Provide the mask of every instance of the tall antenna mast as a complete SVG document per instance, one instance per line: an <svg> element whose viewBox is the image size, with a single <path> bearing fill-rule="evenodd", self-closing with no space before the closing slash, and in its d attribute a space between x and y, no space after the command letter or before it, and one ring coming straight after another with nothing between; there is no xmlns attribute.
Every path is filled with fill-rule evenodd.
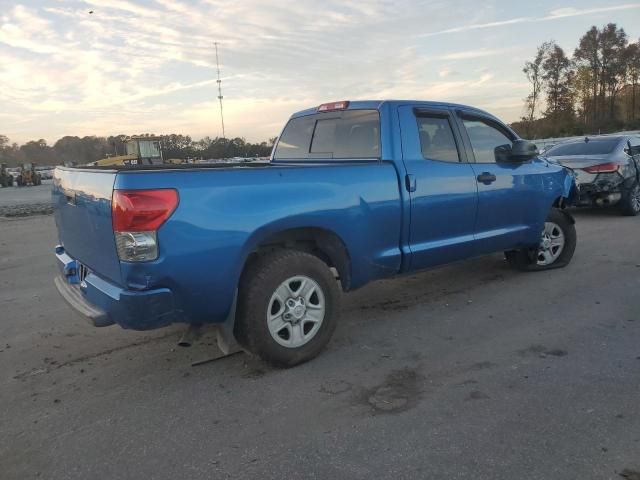
<svg viewBox="0 0 640 480"><path fill-rule="evenodd" d="M226 140L225 127L224 123L223 110L223 98L221 86L222 81L220 77L220 70L218 52L218 42L214 42L215 49L216 55L217 77L218 91L218 97L220 105L221 122L222 128L223 139Z"/></svg>

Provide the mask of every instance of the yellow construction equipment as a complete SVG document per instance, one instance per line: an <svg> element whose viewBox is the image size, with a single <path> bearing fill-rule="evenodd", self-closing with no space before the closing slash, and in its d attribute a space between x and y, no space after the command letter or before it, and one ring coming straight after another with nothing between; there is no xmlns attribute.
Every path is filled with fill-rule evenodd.
<svg viewBox="0 0 640 480"><path fill-rule="evenodd" d="M161 137L145 136L133 136L125 139L126 155L112 156L90 163L91 166L106 166L129 165L145 165L162 164L163 160L161 146Z"/></svg>
<svg viewBox="0 0 640 480"><path fill-rule="evenodd" d="M16 180L18 187L27 186L36 186L42 183L41 175L35 171L36 163L25 163L21 165L20 173Z"/></svg>

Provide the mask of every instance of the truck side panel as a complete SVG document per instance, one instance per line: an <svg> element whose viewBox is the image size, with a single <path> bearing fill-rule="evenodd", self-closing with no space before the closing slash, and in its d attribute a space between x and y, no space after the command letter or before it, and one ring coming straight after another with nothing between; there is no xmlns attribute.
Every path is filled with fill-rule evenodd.
<svg viewBox="0 0 640 480"><path fill-rule="evenodd" d="M191 322L222 322L229 312L241 272L249 254L271 235L294 228L319 228L335 233L345 245L351 260L351 287L356 288L372 280L399 273L402 255L400 250L401 214L398 177L394 165L386 162L368 161L297 166L276 166L260 169L199 170L175 172L129 172L117 174L115 189L176 188L180 196L180 204L172 216L159 230L160 257L156 261L137 264L122 262L122 281L125 288L169 288L180 302L175 308L184 312Z"/></svg>

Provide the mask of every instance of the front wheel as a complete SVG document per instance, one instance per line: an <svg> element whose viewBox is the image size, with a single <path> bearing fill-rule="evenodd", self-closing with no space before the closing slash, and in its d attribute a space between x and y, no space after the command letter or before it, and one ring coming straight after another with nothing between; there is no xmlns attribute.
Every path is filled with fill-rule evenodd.
<svg viewBox="0 0 640 480"><path fill-rule="evenodd" d="M308 253L294 250L278 250L259 257L243 275L238 294L238 303L235 327L236 339L246 350L276 367L291 367L309 360L318 355L329 341L336 327L339 310L340 291L337 281L326 264L318 258Z"/></svg>
<svg viewBox="0 0 640 480"><path fill-rule="evenodd" d="M554 208L549 214L545 222L538 247L505 252L506 259L515 268L526 271L539 271L565 267L570 263L576 247L577 237L574 223L570 216L562 211Z"/></svg>

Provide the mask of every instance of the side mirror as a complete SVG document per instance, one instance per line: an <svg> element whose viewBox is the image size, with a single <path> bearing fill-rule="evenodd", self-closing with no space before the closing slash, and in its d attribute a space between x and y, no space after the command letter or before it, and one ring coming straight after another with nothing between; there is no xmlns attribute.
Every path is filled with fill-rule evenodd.
<svg viewBox="0 0 640 480"><path fill-rule="evenodd" d="M539 155L538 147L533 143L526 140L519 139L514 141L511 147L511 152L509 156L509 160L515 162L522 162L527 161Z"/></svg>
<svg viewBox="0 0 640 480"><path fill-rule="evenodd" d="M510 157L511 157L512 147L510 144L505 144L503 145L499 145L494 148L494 154L496 163L507 163L512 161Z"/></svg>

